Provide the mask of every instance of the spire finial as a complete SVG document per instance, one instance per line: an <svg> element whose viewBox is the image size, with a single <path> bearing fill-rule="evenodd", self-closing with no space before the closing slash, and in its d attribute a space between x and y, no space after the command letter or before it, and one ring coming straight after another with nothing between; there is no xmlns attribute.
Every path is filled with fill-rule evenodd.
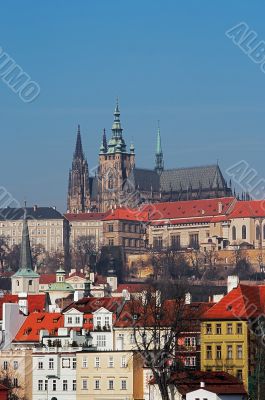
<svg viewBox="0 0 265 400"><path fill-rule="evenodd" d="M156 154L155 169L157 172L161 174L164 169L163 153L162 149L162 145L160 129L160 121L158 120L157 136L156 149Z"/></svg>
<svg viewBox="0 0 265 400"><path fill-rule="evenodd" d="M84 155L82 146L81 133L80 124L78 124L77 133L76 145L75 152L75 157L78 158L84 158Z"/></svg>

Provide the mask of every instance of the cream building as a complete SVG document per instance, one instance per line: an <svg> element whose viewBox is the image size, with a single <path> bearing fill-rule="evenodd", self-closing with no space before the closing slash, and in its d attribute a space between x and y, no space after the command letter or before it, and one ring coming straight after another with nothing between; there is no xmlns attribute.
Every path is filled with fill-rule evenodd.
<svg viewBox="0 0 265 400"><path fill-rule="evenodd" d="M3 349L0 353L0 375L1 379L7 378L10 379L14 387L12 391L14 395L16 395L20 398L32 399L32 350L9 350L3 351Z"/></svg>
<svg viewBox="0 0 265 400"><path fill-rule="evenodd" d="M96 249L97 250L101 248L103 244L103 219L108 213L68 213L64 215L66 219L69 223L69 239L70 245L72 248L75 244L78 238L82 236L91 237L94 241Z"/></svg>
<svg viewBox="0 0 265 400"><path fill-rule="evenodd" d="M92 351L84 351L81 353L77 353L77 369L76 373L77 379L77 400L84 400L88 399L99 400L107 399L111 400L134 400L143 399L143 371L142 362L137 353L121 351L106 351L102 352Z"/></svg>
<svg viewBox="0 0 265 400"><path fill-rule="evenodd" d="M68 244L67 241L67 223L63 216L53 207L41 207L35 206L26 208L28 221L30 241L32 246L38 245L42 245L47 252L63 252L66 248ZM0 237L6 237L10 246L20 244L21 240L24 210L23 208L7 208L3 209L0 209Z"/></svg>

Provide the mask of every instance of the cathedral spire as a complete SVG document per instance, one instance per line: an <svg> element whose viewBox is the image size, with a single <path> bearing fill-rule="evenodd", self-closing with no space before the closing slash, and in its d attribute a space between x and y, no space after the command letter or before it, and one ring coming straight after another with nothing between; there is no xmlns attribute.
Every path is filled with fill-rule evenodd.
<svg viewBox="0 0 265 400"><path fill-rule="evenodd" d="M19 269L22 270L33 271L32 259L30 243L28 226L26 209L25 207L23 222L22 238L20 256L20 260Z"/></svg>
<svg viewBox="0 0 265 400"><path fill-rule="evenodd" d="M75 152L74 154L75 158L84 158L84 155L82 145L81 134L80 129L80 125L78 124L77 136Z"/></svg>
<svg viewBox="0 0 265 400"><path fill-rule="evenodd" d="M103 131L103 136L102 141L105 152L107 151L107 143L106 132L105 127Z"/></svg>
<svg viewBox="0 0 265 400"><path fill-rule="evenodd" d="M123 130L121 126L120 117L120 113L118 99L117 97L116 108L115 106L114 117L114 121L112 127L113 138L120 139L122 139L122 132Z"/></svg>
<svg viewBox="0 0 265 400"><path fill-rule="evenodd" d="M157 138L156 145L155 164L155 169L157 172L157 173L161 174L164 169L164 164L163 155L161 138L160 127L159 120L158 122Z"/></svg>

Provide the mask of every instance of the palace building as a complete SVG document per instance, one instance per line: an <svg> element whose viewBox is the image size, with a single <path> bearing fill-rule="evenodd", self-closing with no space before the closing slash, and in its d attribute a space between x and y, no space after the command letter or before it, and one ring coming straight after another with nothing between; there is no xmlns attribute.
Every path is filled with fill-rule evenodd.
<svg viewBox="0 0 265 400"><path fill-rule="evenodd" d="M104 129L102 141L99 151L99 162L95 176L89 176L89 170L82 146L80 127L78 127L76 146L73 158L72 167L69 173L67 211L71 213L80 213L92 211L104 212L122 206L135 207L142 203L212 198L230 196L231 191L226 182L218 165L213 165L165 170L164 166L164 157L162 149L160 128L158 126L154 169L137 168L135 160L135 149L132 143L128 149L125 141L121 124L119 106L117 101L114 113L114 119L111 138L108 140Z"/></svg>

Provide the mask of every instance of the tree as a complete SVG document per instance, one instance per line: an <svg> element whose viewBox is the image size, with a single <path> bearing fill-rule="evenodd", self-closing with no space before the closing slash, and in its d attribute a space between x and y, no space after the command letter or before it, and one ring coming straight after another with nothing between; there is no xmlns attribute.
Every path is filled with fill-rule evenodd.
<svg viewBox="0 0 265 400"><path fill-rule="evenodd" d="M131 299L127 306L130 314L127 318L131 318L136 351L141 355L144 365L152 371L153 378L159 389L162 400L169 400L168 385L171 372L171 366L174 365L174 370L181 370L182 366L176 357L177 342L181 335L188 327L189 322L186 313L186 308L184 299L187 292L187 286L184 282L171 281L168 281L150 286L149 290L144 291L139 297Z"/></svg>
<svg viewBox="0 0 265 400"><path fill-rule="evenodd" d="M72 260L73 264L75 265L77 269L83 269L89 265L94 265L96 261L97 255L97 250L94 236L86 236L84 235L77 238L72 249L71 248Z"/></svg>
<svg viewBox="0 0 265 400"><path fill-rule="evenodd" d="M256 340L255 368L254 374L250 377L249 388L249 394L251 400L263 400L265 391L265 346L264 348L265 342L265 321L263 316L253 322L251 326L250 326Z"/></svg>
<svg viewBox="0 0 265 400"><path fill-rule="evenodd" d="M8 243L8 239L5 237L0 237L0 269L3 270L5 263L6 263L9 251L10 251Z"/></svg>
<svg viewBox="0 0 265 400"><path fill-rule="evenodd" d="M183 254L176 250L172 248L167 248L162 251L158 252L156 251L152 252L151 258L151 262L153 266L154 276L155 280L162 279L180 279L183 277L187 277L192 275L193 271L189 266Z"/></svg>
<svg viewBox="0 0 265 400"><path fill-rule="evenodd" d="M20 382L20 376L18 372L18 370L15 370L9 366L8 365L7 369L2 368L0 372L0 382L4 385L9 389L8 399L11 400L26 400L25 393L25 387L21 386L19 382Z"/></svg>

